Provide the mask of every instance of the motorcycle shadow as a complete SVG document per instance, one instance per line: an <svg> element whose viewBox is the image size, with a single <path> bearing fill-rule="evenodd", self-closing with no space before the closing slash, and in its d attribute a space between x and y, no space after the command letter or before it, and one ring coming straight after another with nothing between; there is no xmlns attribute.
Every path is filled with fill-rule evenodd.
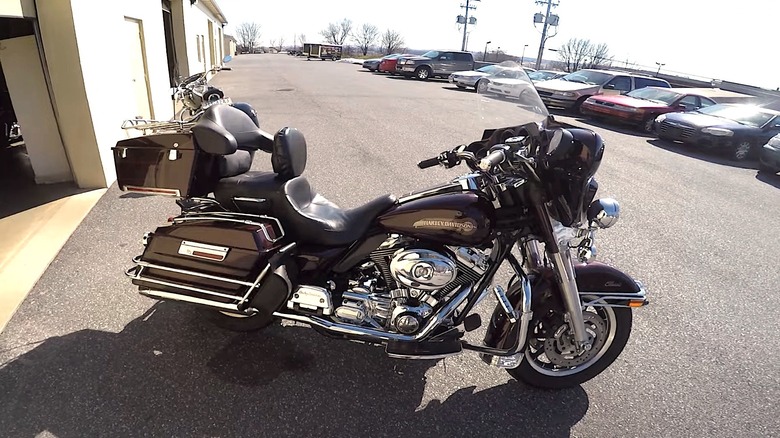
<svg viewBox="0 0 780 438"><path fill-rule="evenodd" d="M106 436L332 436L338 434L385 436L453 436L569 436L571 427L587 413L589 397L581 387L560 391L539 391L512 381L479 391L472 386L451 392L447 390L469 382L447 380L443 389L439 378L427 385L426 374L438 362L390 360L380 348L324 338L308 328L272 326L261 334L236 334L218 330L201 321L193 309L160 302L118 333L84 330L46 340L35 348L0 367L0 436L36 436L45 431L59 437ZM437 393L444 389L446 399L423 402L424 393Z"/></svg>

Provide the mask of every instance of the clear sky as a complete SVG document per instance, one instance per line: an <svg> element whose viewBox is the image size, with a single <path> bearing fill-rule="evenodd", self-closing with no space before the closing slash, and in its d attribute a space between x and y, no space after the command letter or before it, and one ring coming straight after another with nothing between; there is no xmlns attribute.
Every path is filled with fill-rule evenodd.
<svg viewBox="0 0 780 438"><path fill-rule="evenodd" d="M554 11L560 18L557 35L547 41L546 48L555 48L572 38L581 38L608 45L617 66L628 62L656 68L656 61L665 64L661 70L744 83L774 89L780 86L780 32L780 0L744 0L735 2L695 0L561 0ZM330 23L349 17L356 27L369 22L382 30L390 28L401 33L409 49L460 49L462 36L455 21L465 0L399 0L378 2L373 0L216 0L228 19L227 34L243 21L254 21L261 25L261 44L283 37L289 46L295 34L305 34L310 42L320 42L319 32ZM472 3L478 8L471 12L477 19L477 24L469 27L469 51L483 51L486 41L493 41L487 50L501 50L520 57L526 44L525 57L535 57L542 33L533 26L533 14L543 9L532 0L484 0ZM556 53L545 50L544 59L558 59Z"/></svg>

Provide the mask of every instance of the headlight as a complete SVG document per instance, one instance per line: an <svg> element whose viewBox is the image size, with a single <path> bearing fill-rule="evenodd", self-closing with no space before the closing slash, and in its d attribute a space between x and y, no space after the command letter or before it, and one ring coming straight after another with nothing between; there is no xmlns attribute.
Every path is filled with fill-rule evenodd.
<svg viewBox="0 0 780 438"><path fill-rule="evenodd" d="M415 62L412 60L406 60L405 64L410 65L410 64L414 64Z"/></svg>
<svg viewBox="0 0 780 438"><path fill-rule="evenodd" d="M556 94L560 95L558 96L568 97L572 97L576 96L576 93L572 92L557 92Z"/></svg>
<svg viewBox="0 0 780 438"><path fill-rule="evenodd" d="M728 129L712 127L702 128L702 133L720 137L730 137L734 135L734 132Z"/></svg>
<svg viewBox="0 0 780 438"><path fill-rule="evenodd" d="M398 60L397 63L398 65L402 65L406 63L406 60L400 59L402 60Z"/></svg>
<svg viewBox="0 0 780 438"><path fill-rule="evenodd" d="M658 116L657 116L655 120L655 123L659 124L663 122L667 117L667 115L666 114L662 114Z"/></svg>

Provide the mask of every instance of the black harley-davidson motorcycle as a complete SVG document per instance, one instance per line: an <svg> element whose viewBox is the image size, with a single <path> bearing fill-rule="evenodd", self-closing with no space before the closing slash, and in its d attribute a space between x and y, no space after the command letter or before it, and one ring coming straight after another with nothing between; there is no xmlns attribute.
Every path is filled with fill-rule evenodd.
<svg viewBox="0 0 780 438"><path fill-rule="evenodd" d="M488 124L509 116L518 123L485 130L481 138L417 163L420 168L465 166L467 173L447 183L401 197L386 195L351 210L342 210L314 190L303 174L307 163L306 142L298 129L284 127L271 137L245 111L230 105L211 105L192 128L118 141L113 153L121 190L175 196L182 213L143 237L145 249L126 273L145 296L199 305L221 327L242 331L260 330L278 319L302 322L325 335L382 346L390 357L431 360L473 350L488 364L507 369L512 376L535 387L559 388L577 385L599 374L615 360L629 340L633 308L648 304L643 286L618 269L592 261L595 229L611 227L620 215L616 200L595 198L598 186L594 178L606 148L598 134L588 130L562 127L551 118L530 82L512 101L496 95L463 94L463 102ZM490 294L498 301L480 345L464 340L464 332L480 329L482 321L474 306ZM270 153L273 173L249 170L258 150ZM515 273L506 286L492 284L502 263L507 263Z"/></svg>

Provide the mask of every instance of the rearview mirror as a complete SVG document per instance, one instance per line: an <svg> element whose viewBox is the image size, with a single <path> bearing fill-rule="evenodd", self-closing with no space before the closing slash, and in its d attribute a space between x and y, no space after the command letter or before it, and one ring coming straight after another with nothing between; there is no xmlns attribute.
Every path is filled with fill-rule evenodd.
<svg viewBox="0 0 780 438"><path fill-rule="evenodd" d="M227 55L222 59L223 63L227 63L231 61L232 60L232 56L231 55Z"/></svg>
<svg viewBox="0 0 780 438"><path fill-rule="evenodd" d="M604 85L603 89L609 90L613 90L615 89L615 85L613 84L608 84Z"/></svg>

